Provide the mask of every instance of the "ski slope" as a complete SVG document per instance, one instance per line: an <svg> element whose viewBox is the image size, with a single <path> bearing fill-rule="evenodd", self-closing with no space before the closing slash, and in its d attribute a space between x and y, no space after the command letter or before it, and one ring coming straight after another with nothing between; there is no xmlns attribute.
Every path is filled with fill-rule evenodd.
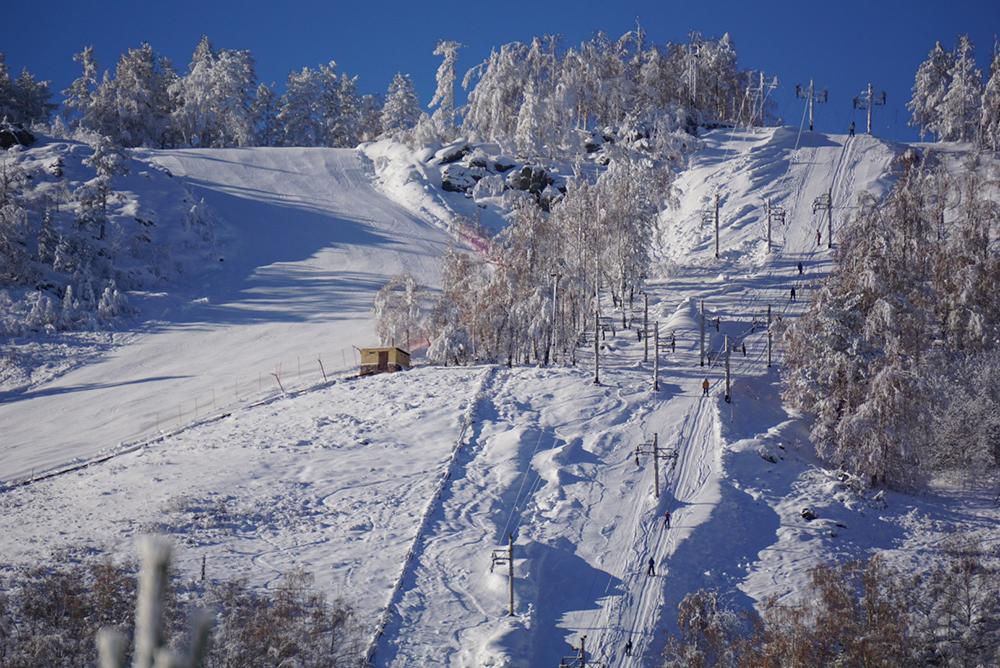
<svg viewBox="0 0 1000 668"><path fill-rule="evenodd" d="M97 361L21 393L9 393L0 404L3 456L0 462L0 480L23 477L116 448L120 443L170 430L278 391L275 372L288 388L322 380L322 374L354 368L353 347L376 343L370 310L375 292L394 274L410 271L425 286L438 284L438 258L450 240L442 230L387 198L375 187L370 163L358 151L314 148L146 151L136 156L167 169L178 179L184 179L226 224L233 241L221 251L221 268L194 278L169 293L153 293L131 300L140 308L139 328L123 337L128 341Z"/></svg>
<svg viewBox="0 0 1000 668"><path fill-rule="evenodd" d="M207 556L210 578L240 575L265 588L296 567L316 574L316 587L354 604L375 666L557 666L564 657L577 657L584 635L588 666L655 665L683 596L702 587L718 589L726 601L748 609L769 596L787 596L803 584L811 564L889 550L902 559L933 544L938 533L987 531L988 499L967 499L960 505L890 493L881 507L816 466L803 419L784 410L779 397L780 342L774 341L775 368L767 369L766 311L790 319L806 306L814 283L832 268L824 213L812 211L817 196L832 193L834 238L864 192L880 198L892 183L898 147L870 137L849 137L773 129L710 132L677 181L679 208L663 213L655 250L662 272L649 280L650 314L665 341L676 338L676 351L662 350L659 391L652 390L652 369L633 330L608 333L601 352L601 384L593 384L591 349L581 349L578 367L421 367L404 374L335 382L300 396L278 396L96 466L0 493L0 547L11 561L24 562L67 549L128 551L135 536L149 530L165 532L181 543L178 571L192 577ZM226 279L203 287L209 303L166 303L159 324L138 336L131 359L149 375L181 374L172 357L181 350L221 374L270 363L326 337L371 339L367 310L374 284L404 268L433 283L444 235L419 219L421 184L409 181L403 194L386 185L376 191L364 161L351 151L257 149L250 151L151 151L149 157L196 184L213 207L246 232L227 262ZM515 615L507 615L507 566L490 569L492 550L506 547L508 533L514 536ZM774 250L766 251L764 200L786 209L786 226L773 230ZM634 453L657 434L658 446L675 457L661 461L659 499L654 494L654 470L649 452ZM747 348L731 354L733 402L724 402L725 336ZM720 204L720 258L715 258L713 230L701 217L718 193ZM708 315L706 367L698 363L701 301ZM820 517L807 525L797 515L806 504ZM20 420L40 419L43 402ZM672 528L662 526L665 510L672 512ZM79 425L92 416L76 407Z"/></svg>

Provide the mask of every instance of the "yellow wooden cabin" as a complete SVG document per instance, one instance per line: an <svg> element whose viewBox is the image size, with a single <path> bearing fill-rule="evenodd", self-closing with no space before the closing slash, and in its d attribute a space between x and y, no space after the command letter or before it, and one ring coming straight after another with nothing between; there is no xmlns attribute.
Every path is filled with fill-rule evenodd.
<svg viewBox="0 0 1000 668"><path fill-rule="evenodd" d="M380 373L400 371L410 367L410 354L397 347L375 347L360 349L360 375L365 376Z"/></svg>

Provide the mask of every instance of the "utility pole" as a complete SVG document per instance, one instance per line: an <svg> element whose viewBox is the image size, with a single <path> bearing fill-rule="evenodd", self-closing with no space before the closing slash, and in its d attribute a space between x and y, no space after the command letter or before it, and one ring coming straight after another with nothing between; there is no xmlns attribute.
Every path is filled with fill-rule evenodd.
<svg viewBox="0 0 1000 668"><path fill-rule="evenodd" d="M600 337L599 330L600 326L599 319L599 308L595 307L594 344L594 379L593 383L596 385L600 385L599 372L599 357Z"/></svg>
<svg viewBox="0 0 1000 668"><path fill-rule="evenodd" d="M701 311L700 334L700 366L705 367L705 313L704 300L701 300Z"/></svg>
<svg viewBox="0 0 1000 668"><path fill-rule="evenodd" d="M491 557L491 565L490 572L493 573L495 565L503 565L505 562L508 566L509 584L509 616L514 616L514 593L513 554L513 536L510 532L508 535L508 546L506 550L502 548L493 550Z"/></svg>
<svg viewBox="0 0 1000 668"><path fill-rule="evenodd" d="M659 368L659 347L658 326L658 322L654 322L654 373L653 390L658 392L659 388L658 380Z"/></svg>
<svg viewBox="0 0 1000 668"><path fill-rule="evenodd" d="M812 209L814 214L818 211L827 211L828 235L828 248L832 248L832 187L826 193L816 198L813 203ZM816 233L819 234L819 228Z"/></svg>
<svg viewBox="0 0 1000 668"><path fill-rule="evenodd" d="M715 257L719 259L720 255L719 232L720 232L719 209L719 196L716 192L714 199L714 213L715 235Z"/></svg>
<svg viewBox="0 0 1000 668"><path fill-rule="evenodd" d="M804 92L799 85L796 85L796 97L807 100L809 123L809 130L813 132L814 126L814 103L826 103L828 100L828 91L825 89L819 92L815 91L812 78L810 80L808 90Z"/></svg>
<svg viewBox="0 0 1000 668"><path fill-rule="evenodd" d="M873 85L869 82L865 91L853 99L853 105L855 109L866 108L867 120L867 134L872 135L873 106L884 106L886 103L886 92L882 91L876 96L873 90Z"/></svg>
<svg viewBox="0 0 1000 668"><path fill-rule="evenodd" d="M731 403L730 382L730 354L731 352L729 344L729 339L728 335L725 335L726 363L726 379L725 400L727 403Z"/></svg>
<svg viewBox="0 0 1000 668"><path fill-rule="evenodd" d="M767 244L768 252L772 252L772 231L774 222L784 226L785 218L785 209L781 206L775 205L771 205L769 198L766 202L767 218Z"/></svg>
<svg viewBox="0 0 1000 668"><path fill-rule="evenodd" d="M640 455L645 454L652 455L654 462L654 494L657 499L660 495L659 484L659 458L661 457L658 445L658 433L654 432L653 439L636 446L634 453L637 467L640 465Z"/></svg>
<svg viewBox="0 0 1000 668"><path fill-rule="evenodd" d="M552 273L553 282L552 303L552 315L550 327L550 339L549 343L553 362L555 361L556 355L556 326L557 304L557 295L558 283L561 275L557 273Z"/></svg>
<svg viewBox="0 0 1000 668"><path fill-rule="evenodd" d="M644 362L648 362L648 352L649 348L648 343L648 293L643 292L644 306L643 331L644 349Z"/></svg>
<svg viewBox="0 0 1000 668"><path fill-rule="evenodd" d="M768 345L767 350L767 366L769 369L772 365L772 344L771 321L771 305L768 303L767 312L767 341Z"/></svg>

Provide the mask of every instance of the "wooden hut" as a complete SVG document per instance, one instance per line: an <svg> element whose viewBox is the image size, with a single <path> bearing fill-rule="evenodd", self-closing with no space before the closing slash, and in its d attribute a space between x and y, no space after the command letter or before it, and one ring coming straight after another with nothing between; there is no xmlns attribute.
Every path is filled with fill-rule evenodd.
<svg viewBox="0 0 1000 668"><path fill-rule="evenodd" d="M361 362L359 375L364 376L380 373L400 371L410 367L410 354L397 347L373 347L360 349Z"/></svg>

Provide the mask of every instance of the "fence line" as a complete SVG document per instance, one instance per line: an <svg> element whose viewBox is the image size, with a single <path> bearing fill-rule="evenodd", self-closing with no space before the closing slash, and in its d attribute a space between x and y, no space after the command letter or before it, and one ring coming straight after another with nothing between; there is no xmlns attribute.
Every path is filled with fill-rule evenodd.
<svg viewBox="0 0 1000 668"><path fill-rule="evenodd" d="M237 410L265 404L286 396L297 396L306 392L328 386L337 380L353 376L359 360L356 347L349 347L318 354L301 355L277 361L269 371L260 371L254 376L234 376L230 381L215 385L194 396L175 404L168 404L155 412L136 415L137 429L122 436L118 443L91 457L62 464L5 481L0 481L0 491L20 487L92 466L151 444L161 442L188 429L220 420Z"/></svg>

